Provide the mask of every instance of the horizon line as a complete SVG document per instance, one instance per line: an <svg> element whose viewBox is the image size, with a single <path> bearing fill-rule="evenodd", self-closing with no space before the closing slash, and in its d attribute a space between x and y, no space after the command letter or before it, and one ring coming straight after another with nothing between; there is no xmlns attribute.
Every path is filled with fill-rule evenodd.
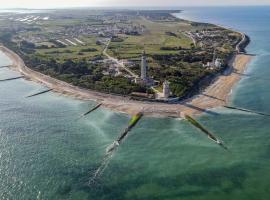
<svg viewBox="0 0 270 200"><path fill-rule="evenodd" d="M181 8L191 8L191 7L195 8L213 7L263 7L265 6L270 7L270 3L268 4L259 4L239 5L198 5L194 6L190 5L176 6L133 6L80 6L54 7L0 7L0 10L41 10L60 9L105 9L147 9L161 9L159 8L173 10L178 10Z"/></svg>

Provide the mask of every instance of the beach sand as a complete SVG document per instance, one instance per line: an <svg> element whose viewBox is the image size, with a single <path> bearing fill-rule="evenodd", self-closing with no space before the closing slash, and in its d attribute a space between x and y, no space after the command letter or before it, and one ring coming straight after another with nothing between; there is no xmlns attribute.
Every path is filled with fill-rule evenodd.
<svg viewBox="0 0 270 200"><path fill-rule="evenodd" d="M172 104L166 103L149 102L130 100L130 98L93 91L77 87L45 75L30 69L31 68L26 67L22 59L15 53L4 46L0 46L0 50L10 58L12 62L12 67L22 73L27 78L45 85L56 92L76 98L84 100L92 100L101 103L103 107L107 108L114 111L126 113L132 115L138 112L143 112L145 115L159 117L181 117L184 113L192 116L199 115L206 112L211 113L209 110L210 109L227 105L232 90L235 85L241 78L239 74L243 73L246 67L251 60L253 56L242 54L235 55L231 62L230 67L225 75L218 76L215 81L200 94L184 101Z"/></svg>

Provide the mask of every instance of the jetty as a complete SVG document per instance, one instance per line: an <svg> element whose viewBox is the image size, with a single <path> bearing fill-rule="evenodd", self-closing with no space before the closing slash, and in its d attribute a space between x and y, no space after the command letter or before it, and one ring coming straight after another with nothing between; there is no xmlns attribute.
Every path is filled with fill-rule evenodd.
<svg viewBox="0 0 270 200"><path fill-rule="evenodd" d="M130 130L135 126L142 117L143 115L144 114L140 112L133 116L132 117L128 124L128 126L124 131L119 137L119 138L110 145L106 150L106 154L101 164L94 173L93 177L90 179L88 184L91 185L94 183L97 178L101 176L101 175L108 165L112 157L114 152L123 140L127 135Z"/></svg>
<svg viewBox="0 0 270 200"><path fill-rule="evenodd" d="M25 77L23 76L17 76L19 77L9 78L0 80L0 82L9 81L19 79Z"/></svg>
<svg viewBox="0 0 270 200"><path fill-rule="evenodd" d="M185 119L191 124L200 130L207 135L209 139L213 141L226 150L228 150L228 148L224 145L222 141L215 136L205 128L198 122L194 119L188 115L185 115Z"/></svg>
<svg viewBox="0 0 270 200"><path fill-rule="evenodd" d="M7 65L5 66L0 66L0 70L2 68L7 68L11 67L11 65Z"/></svg>
<svg viewBox="0 0 270 200"><path fill-rule="evenodd" d="M102 104L101 102L100 104L98 104L94 107L82 115L83 116L85 116L89 114L99 108Z"/></svg>
<svg viewBox="0 0 270 200"><path fill-rule="evenodd" d="M267 78L265 78L251 74L244 73L240 73L236 71L233 71L233 73L237 75L242 77L246 77L252 79L259 80L270 81L270 79L266 77Z"/></svg>
<svg viewBox="0 0 270 200"><path fill-rule="evenodd" d="M143 113L141 112L137 113L136 115L132 116L131 120L129 121L128 126L124 131L119 137L116 141L115 141L108 147L106 151L107 153L107 154L115 150L120 144L123 140L128 134L131 130L138 122L142 117L143 115Z"/></svg>
<svg viewBox="0 0 270 200"><path fill-rule="evenodd" d="M270 114L265 113L261 112L257 112L257 111L250 110L243 108L236 107L230 106L224 106L225 108L233 110L236 110L244 112L251 113L264 116L270 116Z"/></svg>
<svg viewBox="0 0 270 200"><path fill-rule="evenodd" d="M54 89L48 89L44 91L43 91L30 95L25 98L28 98L33 97L39 95L52 91Z"/></svg>

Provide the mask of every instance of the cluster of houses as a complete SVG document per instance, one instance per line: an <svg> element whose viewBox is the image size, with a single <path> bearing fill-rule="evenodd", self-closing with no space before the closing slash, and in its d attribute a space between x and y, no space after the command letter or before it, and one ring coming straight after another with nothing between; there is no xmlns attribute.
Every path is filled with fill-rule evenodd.
<svg viewBox="0 0 270 200"><path fill-rule="evenodd" d="M191 32L187 32L190 34L194 37L198 39L199 40L205 39L205 37L209 37L212 38L220 35L221 33L220 31L216 30L203 30L201 31Z"/></svg>
<svg viewBox="0 0 270 200"><path fill-rule="evenodd" d="M118 76L122 76L123 74L119 67L117 63L110 59L102 59L104 60L94 61L95 63L100 62L98 63L102 62L104 67L103 72L102 70L103 75L106 75L115 76L113 77Z"/></svg>
<svg viewBox="0 0 270 200"><path fill-rule="evenodd" d="M34 43L34 44L43 42L48 40L46 36L41 34L30 35L28 34L23 34L18 37L18 39L22 41L24 40L25 41L29 42ZM22 34L25 31L21 31Z"/></svg>
<svg viewBox="0 0 270 200"><path fill-rule="evenodd" d="M220 30L216 29L218 30L204 30L192 32L190 31L186 31L185 34L189 36L196 44L197 45L204 48L211 47L214 45L219 46L221 46L226 43L230 44L234 44L238 41L236 41L229 37L229 34L224 34L224 30Z"/></svg>
<svg viewBox="0 0 270 200"><path fill-rule="evenodd" d="M206 48L216 46L221 46L225 43L233 43L230 38L227 37L226 34L221 34L224 33L220 30L201 30L203 31L189 32L185 32L185 34L189 36L194 42L198 46ZM208 62L202 66L207 67L213 69L222 67L223 63L223 60L217 57L215 50L214 51L213 58L211 62Z"/></svg>
<svg viewBox="0 0 270 200"><path fill-rule="evenodd" d="M70 35L74 37L77 37L82 35L93 36L106 37L110 37L114 36L118 34L136 35L140 35L143 34L144 30L145 29L141 26L137 25L128 24L124 26L120 26L115 23L111 23L113 24L105 25L93 25L89 24L72 26L66 28L64 32L66 33L64 34Z"/></svg>
<svg viewBox="0 0 270 200"><path fill-rule="evenodd" d="M206 62L208 63L203 66L206 67L207 67L211 69L217 68L221 68L223 64L223 63L222 59L218 58L215 59L211 62Z"/></svg>

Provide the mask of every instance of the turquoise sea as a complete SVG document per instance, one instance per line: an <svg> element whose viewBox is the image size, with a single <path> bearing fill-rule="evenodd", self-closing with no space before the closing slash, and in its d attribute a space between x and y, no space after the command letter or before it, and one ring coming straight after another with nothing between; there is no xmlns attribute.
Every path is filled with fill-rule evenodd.
<svg viewBox="0 0 270 200"><path fill-rule="evenodd" d="M219 108L208 114L201 116L198 120L224 141L229 148L229 152L225 151L210 140L203 134L185 121L174 119L167 119L143 118L131 132L110 159L105 168L96 181L90 185L89 182L103 161L106 152L106 147L113 142L126 127L130 117L124 114L115 113L105 109L99 109L84 118L79 119L80 115L90 108L95 103L76 100L52 92L31 98L24 98L29 95L45 88L36 83L22 79L12 81L0 82L0 200L30 200L35 199L54 200L127 200L268 200L270 195L270 118L246 113ZM247 71L252 77L244 77L233 91L232 105L254 110L270 113L270 7L237 7L205 8L185 8L183 13L178 16L198 21L217 23L246 33L250 36L252 41L247 49L249 53L258 54L249 65ZM17 73L6 68L0 68L0 79L17 76ZM11 63L4 55L0 53L0 66Z"/></svg>

